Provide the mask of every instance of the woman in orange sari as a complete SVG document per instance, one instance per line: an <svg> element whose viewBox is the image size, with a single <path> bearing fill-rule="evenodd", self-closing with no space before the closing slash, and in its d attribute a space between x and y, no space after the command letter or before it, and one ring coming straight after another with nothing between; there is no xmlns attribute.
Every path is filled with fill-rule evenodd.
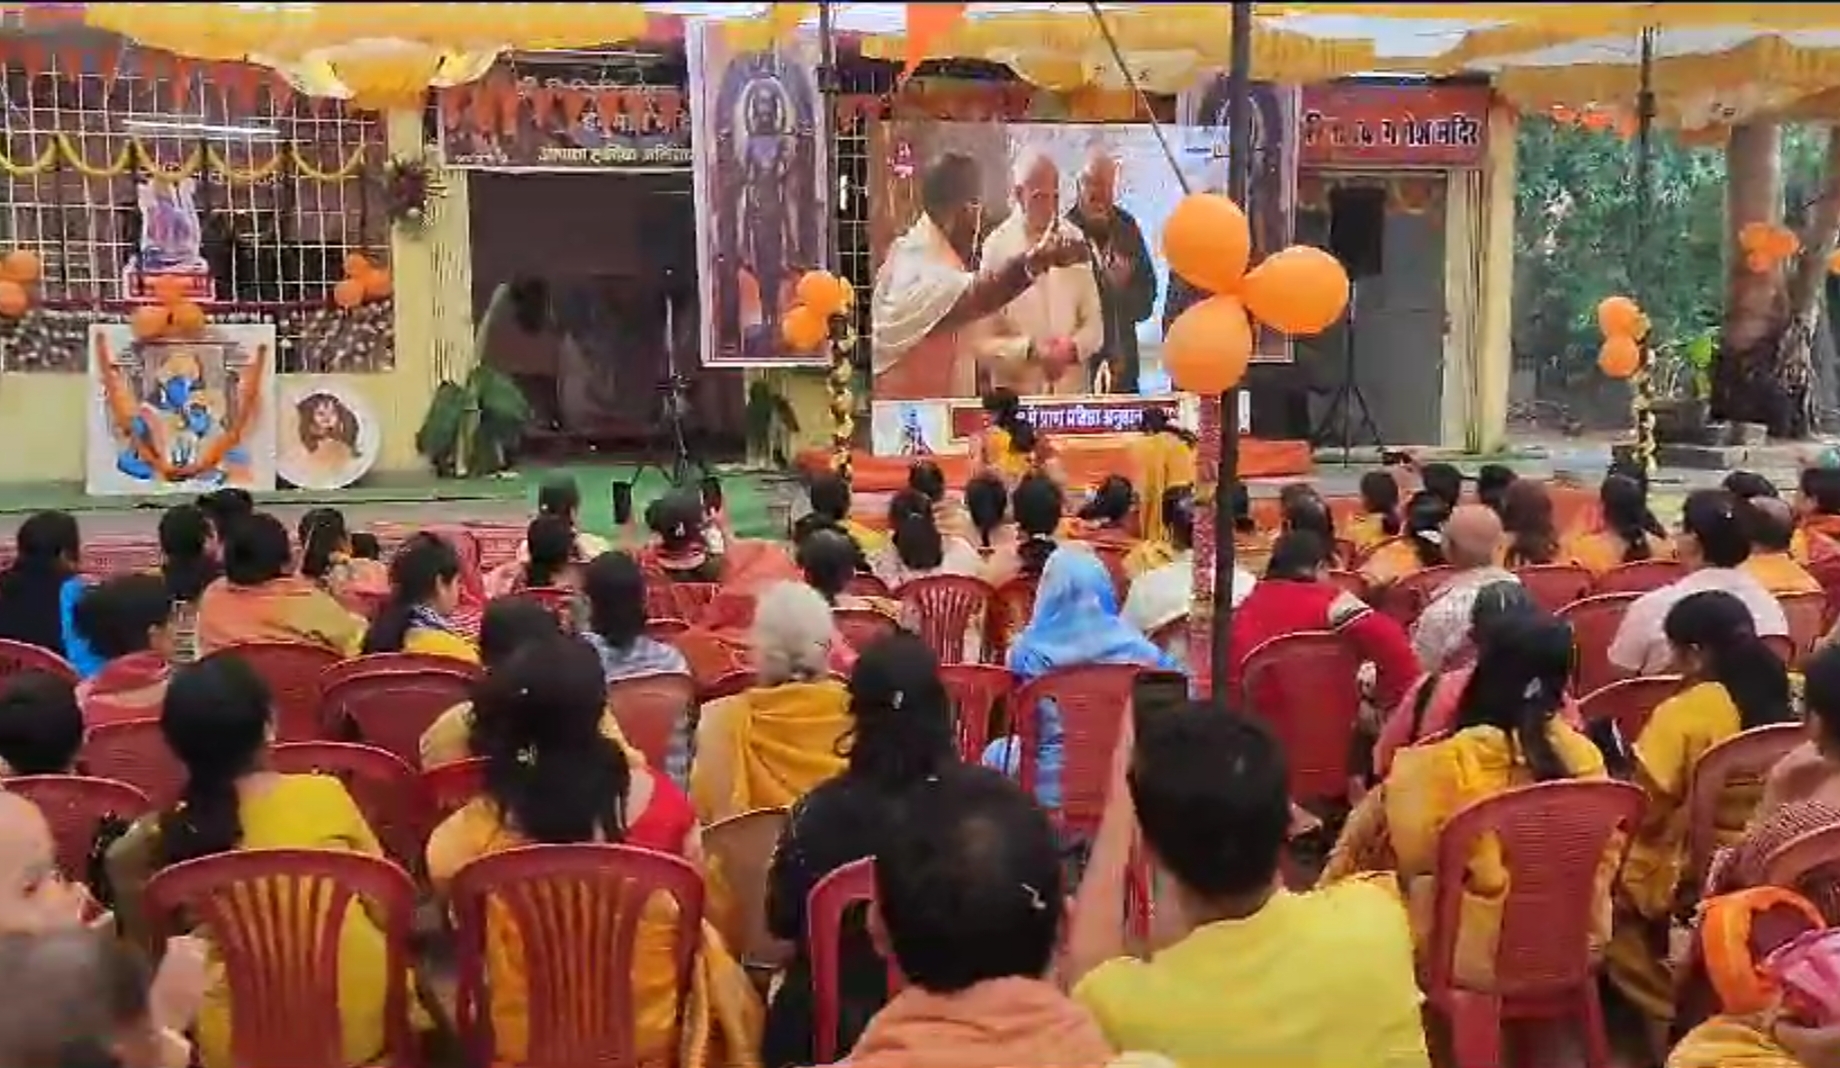
<svg viewBox="0 0 1840 1068"><path fill-rule="evenodd" d="M606 684L598 654L579 639L555 635L524 647L480 684L474 708L473 748L487 759L486 792L440 823L427 844L429 878L441 892L469 862L510 848L537 843L620 843L701 863L700 829L684 793L600 732ZM742 970L705 920L687 1003L679 1005L679 978L674 957L676 905L666 897L648 901L634 941L632 1006L635 1062L745 1063L757 1049L763 1011ZM496 1063L523 1063L528 1053L528 988L522 938L504 909L488 907L485 947ZM694 1049L678 1050L669 1046L680 1017Z"/></svg>
<svg viewBox="0 0 1840 1068"><path fill-rule="evenodd" d="M1606 476L1600 488L1601 528L1573 535L1566 546L1565 553L1595 574L1601 574L1621 564L1669 556L1671 552L1665 530L1648 507L1646 490L1641 480L1614 472Z"/></svg>
<svg viewBox="0 0 1840 1068"><path fill-rule="evenodd" d="M286 529L274 516L257 512L234 523L224 532L224 577L207 588L199 602L197 621L198 652L201 656L233 644L257 641L293 642L323 647L342 656L356 656L364 640L365 624L310 579L289 573L292 554Z"/></svg>
<svg viewBox="0 0 1840 1068"><path fill-rule="evenodd" d="M1803 469L1799 477L1797 508L1801 519L1791 550L1797 561L1805 565L1815 560L1840 556L1840 456L1831 449L1824 453L1820 464Z"/></svg>
<svg viewBox="0 0 1840 1068"><path fill-rule="evenodd" d="M302 551L300 570L301 575L316 582L344 606L360 614L366 614L366 608L388 596L389 582L387 570L381 562L356 558L353 554L348 526L342 513L333 508L316 508L307 512L299 523L298 536Z"/></svg>

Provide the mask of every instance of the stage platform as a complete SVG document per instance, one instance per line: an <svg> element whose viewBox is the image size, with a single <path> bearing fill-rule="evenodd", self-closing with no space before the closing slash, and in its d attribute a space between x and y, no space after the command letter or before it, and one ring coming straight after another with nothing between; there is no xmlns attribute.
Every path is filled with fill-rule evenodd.
<svg viewBox="0 0 1840 1068"><path fill-rule="evenodd" d="M1110 474L1133 475L1130 447L1141 435L1132 434L1055 437L1054 441L1071 484L1090 488ZM1312 450L1307 441L1243 439L1240 445L1240 476L1245 479L1309 476L1313 469ZM895 492L904 487L915 456L878 456L861 449L852 451L852 486L857 492L868 494ZM961 489L972 473L971 457L963 453L938 453L926 457L940 465L953 489ZM831 469L831 455L828 450L813 449L801 452L796 459L799 469L808 474Z"/></svg>

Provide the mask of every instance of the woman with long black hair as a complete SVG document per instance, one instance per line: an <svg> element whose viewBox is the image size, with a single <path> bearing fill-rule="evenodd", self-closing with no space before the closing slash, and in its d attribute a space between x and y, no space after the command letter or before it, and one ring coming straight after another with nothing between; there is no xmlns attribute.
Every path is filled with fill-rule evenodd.
<svg viewBox="0 0 1840 1068"><path fill-rule="evenodd" d="M959 760L950 703L939 677L938 662L919 637L898 633L871 644L860 653L849 683L851 725L842 745L849 761L843 773L812 790L794 805L768 875L767 920L771 934L794 944L798 950L769 1008L762 1053L767 1068L813 1063L813 1011L809 950L804 938L807 900L815 883L841 866L874 855L891 828L898 802L909 789ZM864 923L846 924L843 941L839 1049L848 1047L887 998L886 969L870 943Z"/></svg>
<svg viewBox="0 0 1840 1068"><path fill-rule="evenodd" d="M75 603L83 585L78 569L81 551L78 521L66 512L46 511L35 514L22 523L15 536L15 558L0 575L0 638L27 643L68 658L70 640L76 637L72 623Z"/></svg>
<svg viewBox="0 0 1840 1068"><path fill-rule="evenodd" d="M300 575L318 584L342 604L357 610L388 593L389 579L386 567L380 561L359 559L353 555L350 530L343 514L336 508L322 507L309 510L300 520L297 533L301 549Z"/></svg>
<svg viewBox="0 0 1840 1068"><path fill-rule="evenodd" d="M1455 724L1448 737L1399 750L1383 784L1367 796L1350 817L1321 880L1326 884L1370 870L1385 870L1389 854L1406 896L1416 941L1422 954L1432 929L1438 839L1452 818L1464 807L1524 785L1564 780L1605 778L1605 761L1595 744L1561 717L1571 670L1573 635L1569 625L1537 612L1506 617L1489 637L1458 701ZM1457 944L1456 975L1471 982L1487 983L1495 970L1495 946L1508 887L1505 867L1497 849L1477 849L1463 874L1464 898ZM1613 842L1600 863L1592 923L1599 945L1609 937L1611 886L1621 845Z"/></svg>
<svg viewBox="0 0 1840 1068"><path fill-rule="evenodd" d="M168 687L159 721L167 746L185 769L186 783L176 806L140 820L109 848L106 863L118 918L127 937L144 945L152 943L143 908L145 883L154 873L176 864L239 850L322 849L383 856L378 839L340 780L324 775L282 775L268 768L267 755L273 727L270 692L253 670L236 656L221 656L179 669ZM359 904L347 907L339 940L339 1007L346 1064L373 1064L384 1051L386 958L383 936ZM221 976L207 995L197 1026L198 1047L206 1068L229 1068L233 1007Z"/></svg>
<svg viewBox="0 0 1840 1068"><path fill-rule="evenodd" d="M1667 533L1648 506L1646 487L1643 480L1613 471L1604 478L1599 491L1601 528L1573 537L1567 547L1568 554L1580 564L1599 574L1621 564L1666 557L1670 552Z"/></svg>
<svg viewBox="0 0 1840 1068"><path fill-rule="evenodd" d="M389 565L391 593L366 632L361 651L366 654L400 652L444 656L477 664L480 659L476 645L457 630L450 617L459 604L462 566L457 551L443 538L424 531L404 541Z"/></svg>
<svg viewBox="0 0 1840 1068"><path fill-rule="evenodd" d="M1648 804L1629 851L1619 883L1618 931L1608 956L1609 975L1623 993L1655 1021L1671 1019L1673 990L1667 967L1667 930L1686 858L1686 809L1693 768L1709 749L1747 729L1796 720L1786 666L1758 636L1750 610L1736 597L1723 591L1707 590L1681 598L1666 614L1665 631L1675 667L1687 686L1657 707L1633 744L1635 781L1648 794ZM1760 792L1754 783L1747 789L1726 789L1715 815L1721 845L1731 845L1742 833Z"/></svg>

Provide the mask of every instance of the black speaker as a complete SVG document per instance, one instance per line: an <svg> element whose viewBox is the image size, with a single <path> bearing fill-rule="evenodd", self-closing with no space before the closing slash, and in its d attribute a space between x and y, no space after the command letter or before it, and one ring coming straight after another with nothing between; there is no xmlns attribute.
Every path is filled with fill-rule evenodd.
<svg viewBox="0 0 1840 1068"><path fill-rule="evenodd" d="M1343 187L1331 190L1329 201L1329 247L1353 279L1382 274L1384 261L1384 239L1387 191L1382 187Z"/></svg>

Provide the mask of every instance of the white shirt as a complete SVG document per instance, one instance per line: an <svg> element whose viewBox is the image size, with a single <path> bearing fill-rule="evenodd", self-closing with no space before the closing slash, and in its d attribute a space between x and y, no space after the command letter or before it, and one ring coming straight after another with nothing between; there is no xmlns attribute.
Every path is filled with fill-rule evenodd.
<svg viewBox="0 0 1840 1068"><path fill-rule="evenodd" d="M1701 568L1664 587L1647 592L1631 604L1622 621L1607 655L1614 665L1645 675L1664 673L1670 669L1672 654L1663 631L1667 615L1678 602L1695 593L1712 590L1729 593L1743 602L1752 615L1757 636L1789 635L1787 619L1777 598L1746 571L1730 568Z"/></svg>
<svg viewBox="0 0 1840 1068"><path fill-rule="evenodd" d="M1104 342L1103 307L1090 259L1070 266L1050 268L1037 277L1033 284L998 313L999 330L1023 335L1039 346L1060 338L1071 338L1082 362L1099 350ZM983 242L980 263L992 265L1004 263L1028 251L1038 241L1027 234L1024 214L1015 209ZM1085 375L1072 369L1057 383L1063 391L1084 392ZM1076 240L1085 240L1082 234L1066 220L1057 218L1053 224L1059 231Z"/></svg>

